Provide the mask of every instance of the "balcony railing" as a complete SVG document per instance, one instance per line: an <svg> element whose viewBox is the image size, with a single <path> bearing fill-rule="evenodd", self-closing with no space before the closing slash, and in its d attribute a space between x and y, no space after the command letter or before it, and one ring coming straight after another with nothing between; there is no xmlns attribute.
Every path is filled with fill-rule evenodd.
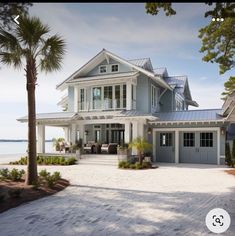
<svg viewBox="0 0 235 236"><path fill-rule="evenodd" d="M126 99L104 99L103 101L101 100L97 100L85 102L78 102L78 110L81 111L86 111L103 110L119 110L126 109ZM134 99L132 102L132 109L136 109L136 102Z"/></svg>

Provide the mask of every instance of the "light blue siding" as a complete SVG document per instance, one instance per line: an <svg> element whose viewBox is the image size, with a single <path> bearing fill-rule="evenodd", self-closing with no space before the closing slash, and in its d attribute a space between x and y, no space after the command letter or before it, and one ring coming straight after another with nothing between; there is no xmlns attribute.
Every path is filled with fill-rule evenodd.
<svg viewBox="0 0 235 236"><path fill-rule="evenodd" d="M138 111L142 111L146 113L149 113L150 111L150 91L149 85L150 87L149 79L147 76L140 74L137 79L136 96L136 108Z"/></svg>
<svg viewBox="0 0 235 236"><path fill-rule="evenodd" d="M168 112L173 111L173 104L174 106L173 101L174 93L172 91L168 90L162 95L162 96L160 100L160 111L163 112Z"/></svg>

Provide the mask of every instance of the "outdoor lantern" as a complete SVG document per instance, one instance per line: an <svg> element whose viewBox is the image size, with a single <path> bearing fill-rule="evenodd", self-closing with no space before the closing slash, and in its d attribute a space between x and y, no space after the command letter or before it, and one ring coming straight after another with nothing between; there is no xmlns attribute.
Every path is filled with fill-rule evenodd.
<svg viewBox="0 0 235 236"><path fill-rule="evenodd" d="M221 135L224 135L225 133L225 128L221 128Z"/></svg>
<svg viewBox="0 0 235 236"><path fill-rule="evenodd" d="M149 127L147 133L148 131L149 136L152 132L152 131L151 127Z"/></svg>
<svg viewBox="0 0 235 236"><path fill-rule="evenodd" d="M85 135L88 135L88 130L85 130Z"/></svg>

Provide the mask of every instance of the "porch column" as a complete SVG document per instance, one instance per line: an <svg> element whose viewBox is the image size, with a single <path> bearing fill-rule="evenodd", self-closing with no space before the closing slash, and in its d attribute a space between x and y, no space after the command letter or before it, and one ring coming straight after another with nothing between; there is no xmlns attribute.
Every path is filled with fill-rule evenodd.
<svg viewBox="0 0 235 236"><path fill-rule="evenodd" d="M130 142L131 128L131 124L128 120L126 123L125 121L125 133L124 131L125 135L124 139L125 143L129 143Z"/></svg>
<svg viewBox="0 0 235 236"><path fill-rule="evenodd" d="M179 162L179 132L177 129L175 132L175 163L178 164Z"/></svg>
<svg viewBox="0 0 235 236"><path fill-rule="evenodd" d="M72 124L71 126L70 137L70 142L71 140L72 144L75 144L76 140L76 136L77 136L76 132L77 128L76 124Z"/></svg>
<svg viewBox="0 0 235 236"><path fill-rule="evenodd" d="M152 138L153 143L152 148L153 146L152 154L153 152L153 161L156 162L156 150L157 152L156 147L156 142L157 144L156 135L156 131L153 130L152 134L153 132L152 136L153 134L153 140Z"/></svg>
<svg viewBox="0 0 235 236"><path fill-rule="evenodd" d="M138 125L138 137L145 138L144 127L144 123L146 122L142 121L139 121L137 127Z"/></svg>
<svg viewBox="0 0 235 236"><path fill-rule="evenodd" d="M132 124L132 134L133 140L137 138L138 136L138 121L133 121ZM134 148L132 148L132 155L136 155L137 154L137 150Z"/></svg>
<svg viewBox="0 0 235 236"><path fill-rule="evenodd" d="M40 153L45 153L45 125L38 125L38 132L37 147L37 152Z"/></svg>
<svg viewBox="0 0 235 236"><path fill-rule="evenodd" d="M64 129L64 133L65 139L66 142L70 142L69 133L69 128L67 127L62 128Z"/></svg>
<svg viewBox="0 0 235 236"><path fill-rule="evenodd" d="M84 135L85 131L85 125L83 124L79 124L79 135L80 137L78 138L81 138L83 143L86 143L86 139L85 141L86 135Z"/></svg>
<svg viewBox="0 0 235 236"><path fill-rule="evenodd" d="M132 108L132 86L131 81L128 81L126 84L126 108L127 110L131 110Z"/></svg>

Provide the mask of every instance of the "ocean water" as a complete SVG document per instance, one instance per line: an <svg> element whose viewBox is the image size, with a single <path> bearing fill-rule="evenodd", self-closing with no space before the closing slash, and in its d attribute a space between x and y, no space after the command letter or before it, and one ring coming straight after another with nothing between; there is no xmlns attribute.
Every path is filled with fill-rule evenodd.
<svg viewBox="0 0 235 236"><path fill-rule="evenodd" d="M2 155L5 154L9 155L10 154L21 154L26 153L27 149L28 142L0 142L0 159ZM51 142L45 142L45 152L49 152L50 153L54 152L53 147L53 143Z"/></svg>

